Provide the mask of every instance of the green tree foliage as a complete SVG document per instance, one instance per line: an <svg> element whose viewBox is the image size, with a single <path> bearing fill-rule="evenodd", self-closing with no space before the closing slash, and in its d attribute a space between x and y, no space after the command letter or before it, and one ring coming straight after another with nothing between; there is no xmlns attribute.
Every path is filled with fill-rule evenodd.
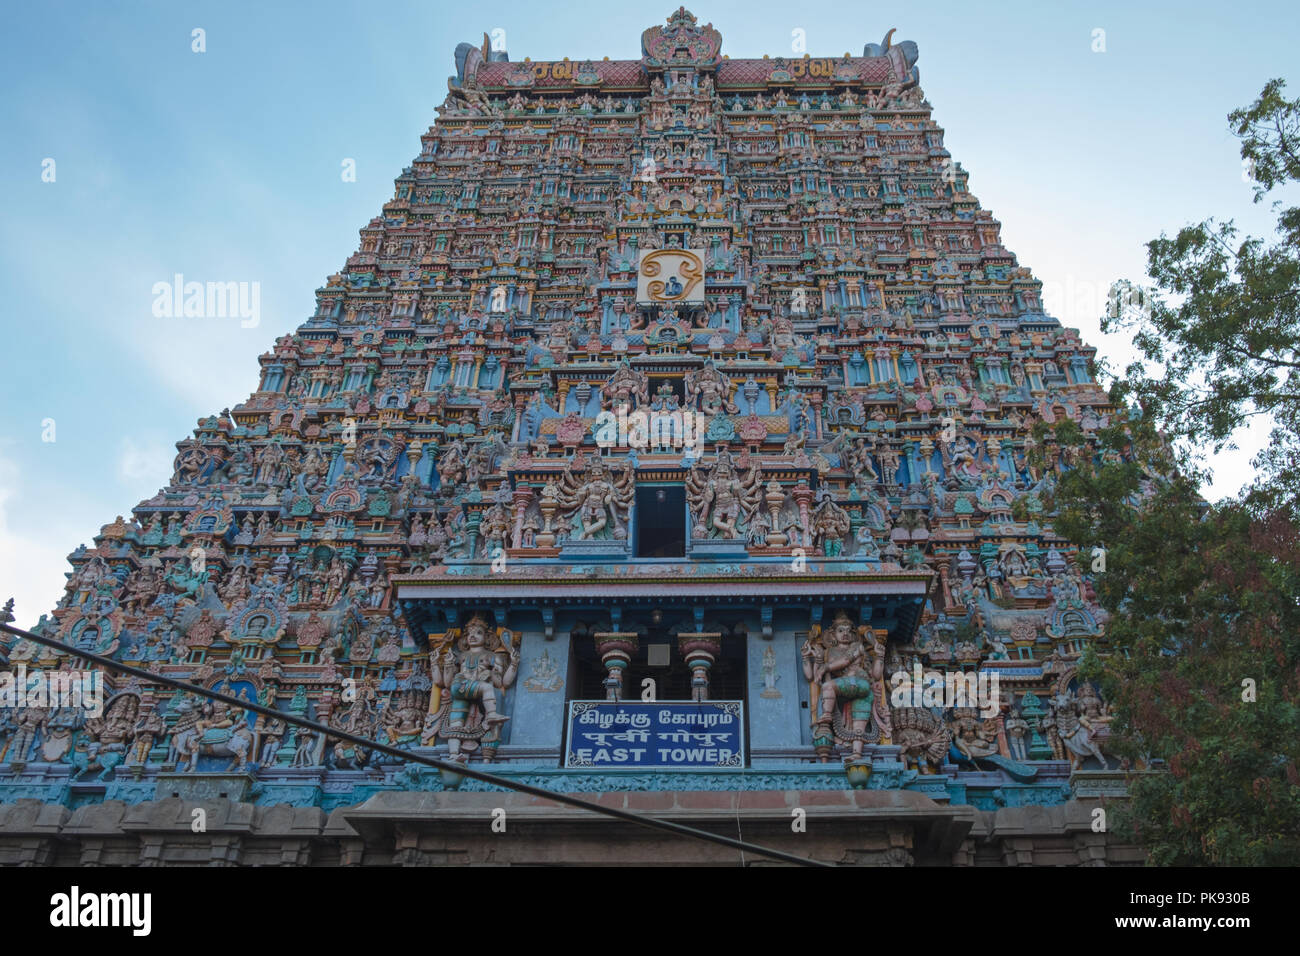
<svg viewBox="0 0 1300 956"><path fill-rule="evenodd" d="M1082 678L1098 680L1112 709L1112 749L1138 767L1150 757L1163 758L1169 773L1139 774L1130 779L1131 803L1116 810L1118 831L1146 847L1154 864L1293 865L1300 856L1300 556L1300 533L1283 511L1263 517L1239 501L1209 507L1197 497L1198 482L1185 461L1179 469L1151 424L1137 421L1102 430L1094 447L1058 478L1055 529L1090 553L1095 545L1106 548L1106 571L1093 576L1099 603L1109 610L1104 659L1090 653L1080 668ZM1076 448L1083 438L1057 428L1057 440Z"/></svg>
<svg viewBox="0 0 1300 956"><path fill-rule="evenodd" d="M1111 391L1116 404L1137 400L1144 413L1125 416L1091 437L1069 422L1040 431L1040 443L1059 445L1065 464L1053 495L1054 529L1089 554L1095 546L1106 550L1106 570L1093 578L1098 600L1110 615L1101 656L1089 651L1079 675L1099 681L1112 709L1113 748L1137 767L1153 756L1170 772L1135 775L1130 781L1131 804L1117 811L1119 829L1145 847L1153 864L1294 865L1300 854L1300 518L1297 514L1300 438L1300 208L1279 213L1276 241L1239 237L1232 223L1205 222L1149 243L1149 272L1157 285L1154 295L1121 301L1103 327L1130 328L1145 361L1132 364ZM1272 80L1255 103L1228 117L1256 183L1256 200L1300 177L1300 101L1284 100L1282 80ZM1233 431L1252 415L1272 418L1270 446L1256 459L1257 480L1239 499L1210 504L1202 500L1195 452L1228 446Z"/></svg>
<svg viewBox="0 0 1300 956"><path fill-rule="evenodd" d="M1135 400L1175 439L1220 450L1230 444L1232 432L1255 416L1274 422L1269 444L1254 462L1259 476L1251 498L1260 508L1287 507L1295 519L1300 490L1300 206L1284 207L1277 199L1278 223L1274 241L1241 236L1232 222L1204 221L1148 243L1148 273L1158 287L1152 295L1143 294L1131 283L1118 283L1102 330L1128 329L1143 358L1126 369L1120 396ZM1229 114L1230 129L1240 138L1243 163L1254 184L1255 202L1300 179L1300 101L1283 98L1284 80L1274 78L1252 105Z"/></svg>

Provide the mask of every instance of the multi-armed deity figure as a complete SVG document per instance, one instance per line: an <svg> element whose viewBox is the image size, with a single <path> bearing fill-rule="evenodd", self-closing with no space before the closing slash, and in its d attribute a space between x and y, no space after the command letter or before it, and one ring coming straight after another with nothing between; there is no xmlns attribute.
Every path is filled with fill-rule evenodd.
<svg viewBox="0 0 1300 956"><path fill-rule="evenodd" d="M730 379L716 368L712 361L707 361L701 369L687 372L684 378L684 387L687 407L696 408L707 414L713 414L724 410L728 413L735 414L739 408L730 399L732 388Z"/></svg>
<svg viewBox="0 0 1300 956"><path fill-rule="evenodd" d="M602 407L615 409L621 406L632 408L637 408L647 403L649 399L649 380L646 374L633 369L625 360L620 365L612 377L600 390L605 401Z"/></svg>
<svg viewBox="0 0 1300 956"><path fill-rule="evenodd" d="M623 472L615 477L599 457L591 457L588 461L584 472L580 476L571 469L564 472L558 492L558 499L562 513L570 517L578 540L601 539L624 540L627 536L626 517L633 501L635 490L635 474L630 460L625 462Z"/></svg>
<svg viewBox="0 0 1300 956"><path fill-rule="evenodd" d="M435 732L448 739L449 759L465 762L469 752L482 746L485 760L490 760L498 744L500 728L509 718L499 711L505 692L515 682L520 658L518 649L510 639L510 631L493 629L481 615L474 615L461 632L451 631L433 666L433 682L437 690L430 700L430 721L424 735L427 741Z"/></svg>
<svg viewBox="0 0 1300 956"><path fill-rule="evenodd" d="M811 683L811 704L816 748L824 761L828 757L834 740L851 745L851 760L861 760L864 743L889 740L892 729L883 682L885 643L866 626L854 626L845 612L839 611L828 629L815 625L801 651L805 676ZM845 701L848 705L848 721L843 720Z"/></svg>
<svg viewBox="0 0 1300 956"><path fill-rule="evenodd" d="M691 512L695 537L713 537L731 540L744 536L752 518L762 502L763 488L761 470L752 465L744 479L737 475L729 453L724 450L719 453L713 469L706 475L702 465L696 464L685 479L686 495Z"/></svg>

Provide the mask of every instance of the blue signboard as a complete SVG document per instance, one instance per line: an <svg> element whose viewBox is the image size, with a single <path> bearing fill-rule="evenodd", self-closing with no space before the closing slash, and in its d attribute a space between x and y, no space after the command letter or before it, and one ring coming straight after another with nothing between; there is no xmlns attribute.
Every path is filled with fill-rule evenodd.
<svg viewBox="0 0 1300 956"><path fill-rule="evenodd" d="M740 701L601 701L572 701L570 705L565 766L569 768L627 767L648 768L697 768L742 767L744 760L743 707Z"/></svg>

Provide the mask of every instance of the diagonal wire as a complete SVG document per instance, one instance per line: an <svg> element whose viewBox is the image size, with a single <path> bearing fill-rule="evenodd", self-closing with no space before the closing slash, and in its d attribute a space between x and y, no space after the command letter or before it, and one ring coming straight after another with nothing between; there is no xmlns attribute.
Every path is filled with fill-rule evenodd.
<svg viewBox="0 0 1300 956"><path fill-rule="evenodd" d="M831 864L757 845L644 814L601 805L566 794L548 790L414 752L401 750L374 740L234 696L126 664L11 625L2 618L12 619L9 610L12 600L0 614L0 630L47 647L65 651L76 658L93 662L106 669L136 677L143 681L193 693L324 735L391 756L403 761L418 763L480 781L617 819L640 826L695 838L788 863L804 866L827 866Z"/></svg>

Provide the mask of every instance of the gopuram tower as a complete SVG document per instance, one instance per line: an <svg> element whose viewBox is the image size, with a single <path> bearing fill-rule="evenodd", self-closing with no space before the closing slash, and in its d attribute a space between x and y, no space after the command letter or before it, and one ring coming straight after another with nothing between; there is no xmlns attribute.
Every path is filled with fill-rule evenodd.
<svg viewBox="0 0 1300 956"><path fill-rule="evenodd" d="M1088 829L1090 800L1123 790L1106 750L1107 708L1075 668L1087 644L1105 639L1089 562L1055 534L1044 502L1062 465L1051 430L1066 419L1093 433L1116 412L1090 373L1094 351L1042 309L1039 281L1000 243L1000 223L974 198L919 85L917 44L886 39L853 57L729 59L718 31L682 9L642 34L639 59L513 62L505 51L461 43L439 116L346 264L318 290L315 313L263 355L256 391L182 439L167 485L75 551L65 597L37 629L66 643L377 740L562 792L614 795L621 805L705 825L715 813L796 853L846 863L1102 862L1128 852ZM104 861L179 860L193 843L186 806L209 799L224 807L226 861L429 862L493 860L556 861L546 823L562 820L573 861L619 858L618 827L185 694L109 673L104 713L0 711L0 861L77 862L95 846ZM0 650L32 672L76 666L76 656L17 639ZM655 861L729 859L726 851L665 837ZM492 806L527 815L527 836L492 837L485 821ZM31 824L33 801L58 807L58 837ZM807 805L822 823L792 834L791 812Z"/></svg>

